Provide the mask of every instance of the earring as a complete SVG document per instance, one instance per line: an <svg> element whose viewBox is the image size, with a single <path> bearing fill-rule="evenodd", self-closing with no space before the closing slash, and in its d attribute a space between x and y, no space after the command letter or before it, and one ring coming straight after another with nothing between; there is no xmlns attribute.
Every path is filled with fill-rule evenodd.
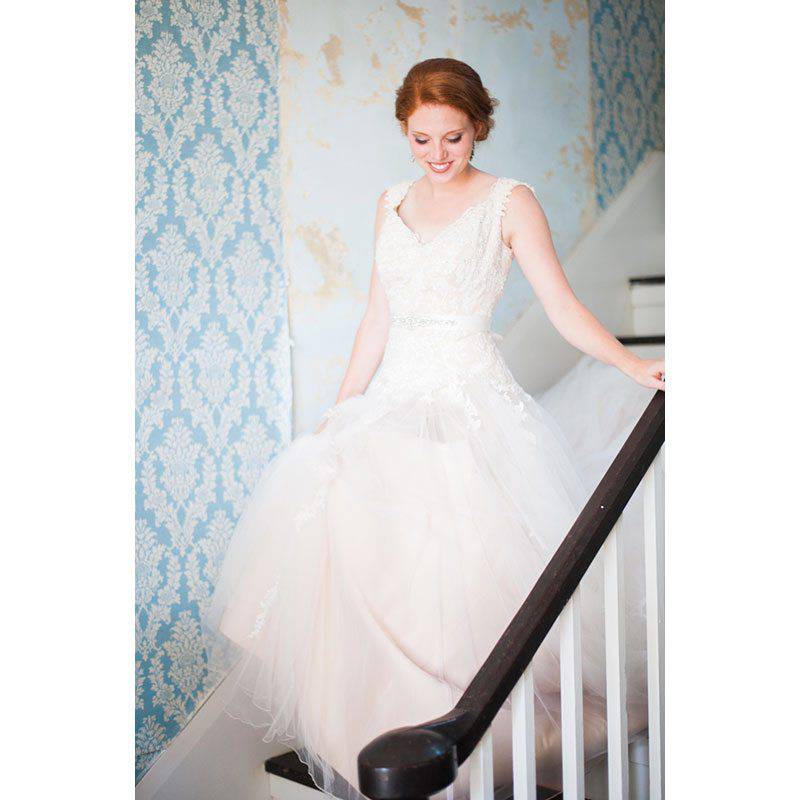
<svg viewBox="0 0 800 800"><path fill-rule="evenodd" d="M470 158L469 160L471 161L474 156L475 148L475 146L473 142Z"/></svg>
<svg viewBox="0 0 800 800"><path fill-rule="evenodd" d="M415 159L415 158L412 154L411 159L411 163L414 163Z"/></svg>

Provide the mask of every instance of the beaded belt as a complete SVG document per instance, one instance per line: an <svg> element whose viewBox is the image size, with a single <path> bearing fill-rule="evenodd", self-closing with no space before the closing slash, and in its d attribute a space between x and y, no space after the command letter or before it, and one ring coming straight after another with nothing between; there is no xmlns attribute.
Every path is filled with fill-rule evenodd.
<svg viewBox="0 0 800 800"><path fill-rule="evenodd" d="M457 330L467 332L475 332L488 331L490 327L490 317L484 314L462 315L455 314L453 315L400 315L391 317L391 324L402 328L411 329L426 327Z"/></svg>

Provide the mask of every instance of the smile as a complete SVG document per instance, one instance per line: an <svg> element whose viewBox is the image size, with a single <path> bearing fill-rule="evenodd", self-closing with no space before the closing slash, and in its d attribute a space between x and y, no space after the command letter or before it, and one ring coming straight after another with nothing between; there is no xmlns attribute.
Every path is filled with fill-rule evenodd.
<svg viewBox="0 0 800 800"><path fill-rule="evenodd" d="M428 164L432 170L438 173L446 172L449 168L452 162L448 161L449 162L428 162Z"/></svg>

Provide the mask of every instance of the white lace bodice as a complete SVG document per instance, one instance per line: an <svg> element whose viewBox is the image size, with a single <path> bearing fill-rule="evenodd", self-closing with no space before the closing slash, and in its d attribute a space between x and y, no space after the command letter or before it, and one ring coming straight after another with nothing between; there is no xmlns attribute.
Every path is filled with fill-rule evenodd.
<svg viewBox="0 0 800 800"><path fill-rule="evenodd" d="M376 246L376 266L388 298L392 321L382 363L367 392L372 397L383 397L392 404L411 396L449 396L468 408L468 395L462 390L469 381L484 380L522 412L521 389L509 371L497 348L498 336L489 330L491 315L504 287L514 255L501 238L501 224L511 190L523 181L499 177L486 195L428 241L422 241L402 220L396 210L413 182L404 180L385 191L386 214Z"/></svg>
<svg viewBox="0 0 800 800"><path fill-rule="evenodd" d="M393 317L435 314L490 315L502 293L512 260L512 252L501 239L501 222L511 190L522 181L499 177L483 200L472 205L431 239L424 242L400 219L397 209L413 182L404 181L389 188L385 195L386 215L376 247L376 262Z"/></svg>

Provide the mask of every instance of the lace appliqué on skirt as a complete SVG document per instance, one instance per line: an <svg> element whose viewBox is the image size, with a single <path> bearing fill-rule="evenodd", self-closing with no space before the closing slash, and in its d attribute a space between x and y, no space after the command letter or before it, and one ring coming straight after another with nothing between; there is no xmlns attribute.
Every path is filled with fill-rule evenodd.
<svg viewBox="0 0 800 800"><path fill-rule="evenodd" d="M251 639L256 638L263 628L268 616L269 612L277 597L278 591L278 583L276 582L265 594L259 603L259 612L254 621L254 626L246 638Z"/></svg>

